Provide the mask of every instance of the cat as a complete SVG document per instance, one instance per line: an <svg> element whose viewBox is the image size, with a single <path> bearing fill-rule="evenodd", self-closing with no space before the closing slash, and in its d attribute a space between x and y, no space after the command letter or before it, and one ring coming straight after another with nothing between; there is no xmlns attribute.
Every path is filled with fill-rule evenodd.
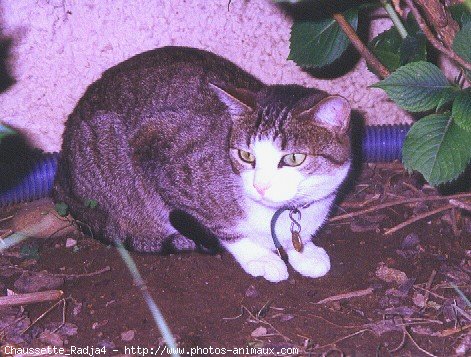
<svg viewBox="0 0 471 357"><path fill-rule="evenodd" d="M330 260L325 250L315 245L311 239L325 221L340 186L347 176L351 165L351 149L349 127L351 109L347 100L340 96L327 94L321 90L294 85L266 85L228 60L200 49L169 46L141 53L105 71L100 79L90 85L66 122L61 155L53 193L54 201L67 203L73 217L82 222L97 236L108 242L122 242L130 249L142 252L159 252L170 245L177 250L191 250L212 236L233 256L247 273L276 283L288 278L287 264L277 252L270 228L273 222L276 238L285 251L290 265L303 276L315 278L325 275L330 270ZM298 249L292 239L293 223L298 234ZM191 233L200 232L199 242Z"/></svg>

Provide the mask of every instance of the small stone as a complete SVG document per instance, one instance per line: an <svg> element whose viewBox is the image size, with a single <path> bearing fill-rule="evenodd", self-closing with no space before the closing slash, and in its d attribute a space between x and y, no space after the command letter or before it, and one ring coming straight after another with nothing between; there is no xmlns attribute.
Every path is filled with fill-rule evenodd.
<svg viewBox="0 0 471 357"><path fill-rule="evenodd" d="M413 303L417 306L421 308L425 307L425 298L423 294L419 293L414 293L413 299Z"/></svg>
<svg viewBox="0 0 471 357"><path fill-rule="evenodd" d="M108 324L109 321L108 320L104 320L99 322L94 322L92 325L92 329L95 330L104 326Z"/></svg>
<svg viewBox="0 0 471 357"><path fill-rule="evenodd" d="M260 295L258 291L254 285L250 285L247 289L245 293L245 295L246 297L255 298L259 296Z"/></svg>
<svg viewBox="0 0 471 357"><path fill-rule="evenodd" d="M77 240L76 240L72 238L67 238L65 246L67 248L75 247L77 244Z"/></svg>
<svg viewBox="0 0 471 357"><path fill-rule="evenodd" d="M420 242L419 236L415 233L410 233L404 238L401 244L401 249L409 249L413 248L419 244Z"/></svg>
<svg viewBox="0 0 471 357"><path fill-rule="evenodd" d="M280 321L282 322L286 322L291 320L295 317L293 315L289 314L282 314L280 317Z"/></svg>
<svg viewBox="0 0 471 357"><path fill-rule="evenodd" d="M110 340L106 339L98 342L97 345L99 347L105 347L107 349L114 349L116 346L114 342Z"/></svg>
<svg viewBox="0 0 471 357"><path fill-rule="evenodd" d="M133 340L135 336L135 330L127 330L129 331L122 332L121 335L121 340L125 342L129 342Z"/></svg>
<svg viewBox="0 0 471 357"><path fill-rule="evenodd" d="M79 302L78 302L74 304L73 311L73 315L76 316L81 312L83 305L83 303Z"/></svg>
<svg viewBox="0 0 471 357"><path fill-rule="evenodd" d="M267 329L265 327L261 326L260 326L254 330L251 334L252 337L261 337L266 336L267 332Z"/></svg>

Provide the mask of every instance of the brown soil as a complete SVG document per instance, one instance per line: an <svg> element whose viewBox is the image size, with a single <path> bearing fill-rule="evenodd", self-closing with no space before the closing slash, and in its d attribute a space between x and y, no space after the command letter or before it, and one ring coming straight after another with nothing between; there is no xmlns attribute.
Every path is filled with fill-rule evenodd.
<svg viewBox="0 0 471 357"><path fill-rule="evenodd" d="M226 251L213 256L197 253L161 256L142 254L132 254L150 293L160 308L180 347L201 349L192 355L218 355L216 348L274 348L273 356L284 347L296 347L300 353L293 355L366 356L453 356L470 349L470 308L449 284L454 283L469 298L471 290L471 218L465 210L449 209L418 221L392 234L383 234L386 230L410 218L446 205L446 200L396 206L328 223L315 241L331 254L332 270L322 279L307 279L290 269L290 280L275 284L246 274ZM64 280L53 286L46 283L41 289L60 287L66 298L65 327L55 331L62 321L63 307L57 306L21 335L21 330L43 314L54 302L32 304L8 309L0 307L0 344L5 351L6 346L39 346L62 345L67 349L74 347L108 347L106 355L133 354L124 347L158 348L164 343L139 289L135 284L115 248L109 247L77 231L63 230L46 239L31 238L0 254L0 295L5 294L7 288L16 292L26 288L17 280L28 271L44 271L51 277L59 277ZM388 165L387 169L369 166L364 171L358 183L337 210L338 214L397 200L436 195L435 190L423 186L400 169ZM31 212L53 212L53 206L49 199L3 209L0 215L0 234L7 235L9 229L20 230L22 220L31 223ZM346 293L343 299L317 304L320 300ZM231 356L237 353L227 351L226 355ZM67 238L73 246L66 247ZM32 204L34 209L24 213ZM15 329L15 323L24 327Z"/></svg>

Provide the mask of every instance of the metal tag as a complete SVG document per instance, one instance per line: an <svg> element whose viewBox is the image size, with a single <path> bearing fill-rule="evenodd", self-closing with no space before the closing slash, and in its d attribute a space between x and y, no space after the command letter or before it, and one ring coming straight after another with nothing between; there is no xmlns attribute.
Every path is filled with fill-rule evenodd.
<svg viewBox="0 0 471 357"><path fill-rule="evenodd" d="M292 232L292 242L293 246L296 251L301 252L303 249L303 245L299 232L293 231Z"/></svg>

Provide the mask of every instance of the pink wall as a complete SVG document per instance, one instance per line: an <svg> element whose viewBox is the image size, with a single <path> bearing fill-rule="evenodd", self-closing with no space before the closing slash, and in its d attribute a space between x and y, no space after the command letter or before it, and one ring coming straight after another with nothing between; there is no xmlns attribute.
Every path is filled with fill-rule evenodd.
<svg viewBox="0 0 471 357"><path fill-rule="evenodd" d="M397 123L409 121L408 117L392 103L388 101L380 90L366 87L377 81L376 77L366 70L364 62L360 62L353 71L342 77L334 80L318 80L299 69L293 62L286 60L289 52L289 36L291 19L270 0L233 0L228 11L228 0L205 1L201 0L129 0L26 0L0 1L0 20L4 36L14 38L10 63L16 83L0 95L0 121L18 128L36 145L46 150L59 150L64 121L88 85L100 76L103 70L139 52L166 45L186 45L210 50L231 60L268 83L294 83L321 88L330 92L342 94L352 101L353 107L364 113L367 123Z"/></svg>

